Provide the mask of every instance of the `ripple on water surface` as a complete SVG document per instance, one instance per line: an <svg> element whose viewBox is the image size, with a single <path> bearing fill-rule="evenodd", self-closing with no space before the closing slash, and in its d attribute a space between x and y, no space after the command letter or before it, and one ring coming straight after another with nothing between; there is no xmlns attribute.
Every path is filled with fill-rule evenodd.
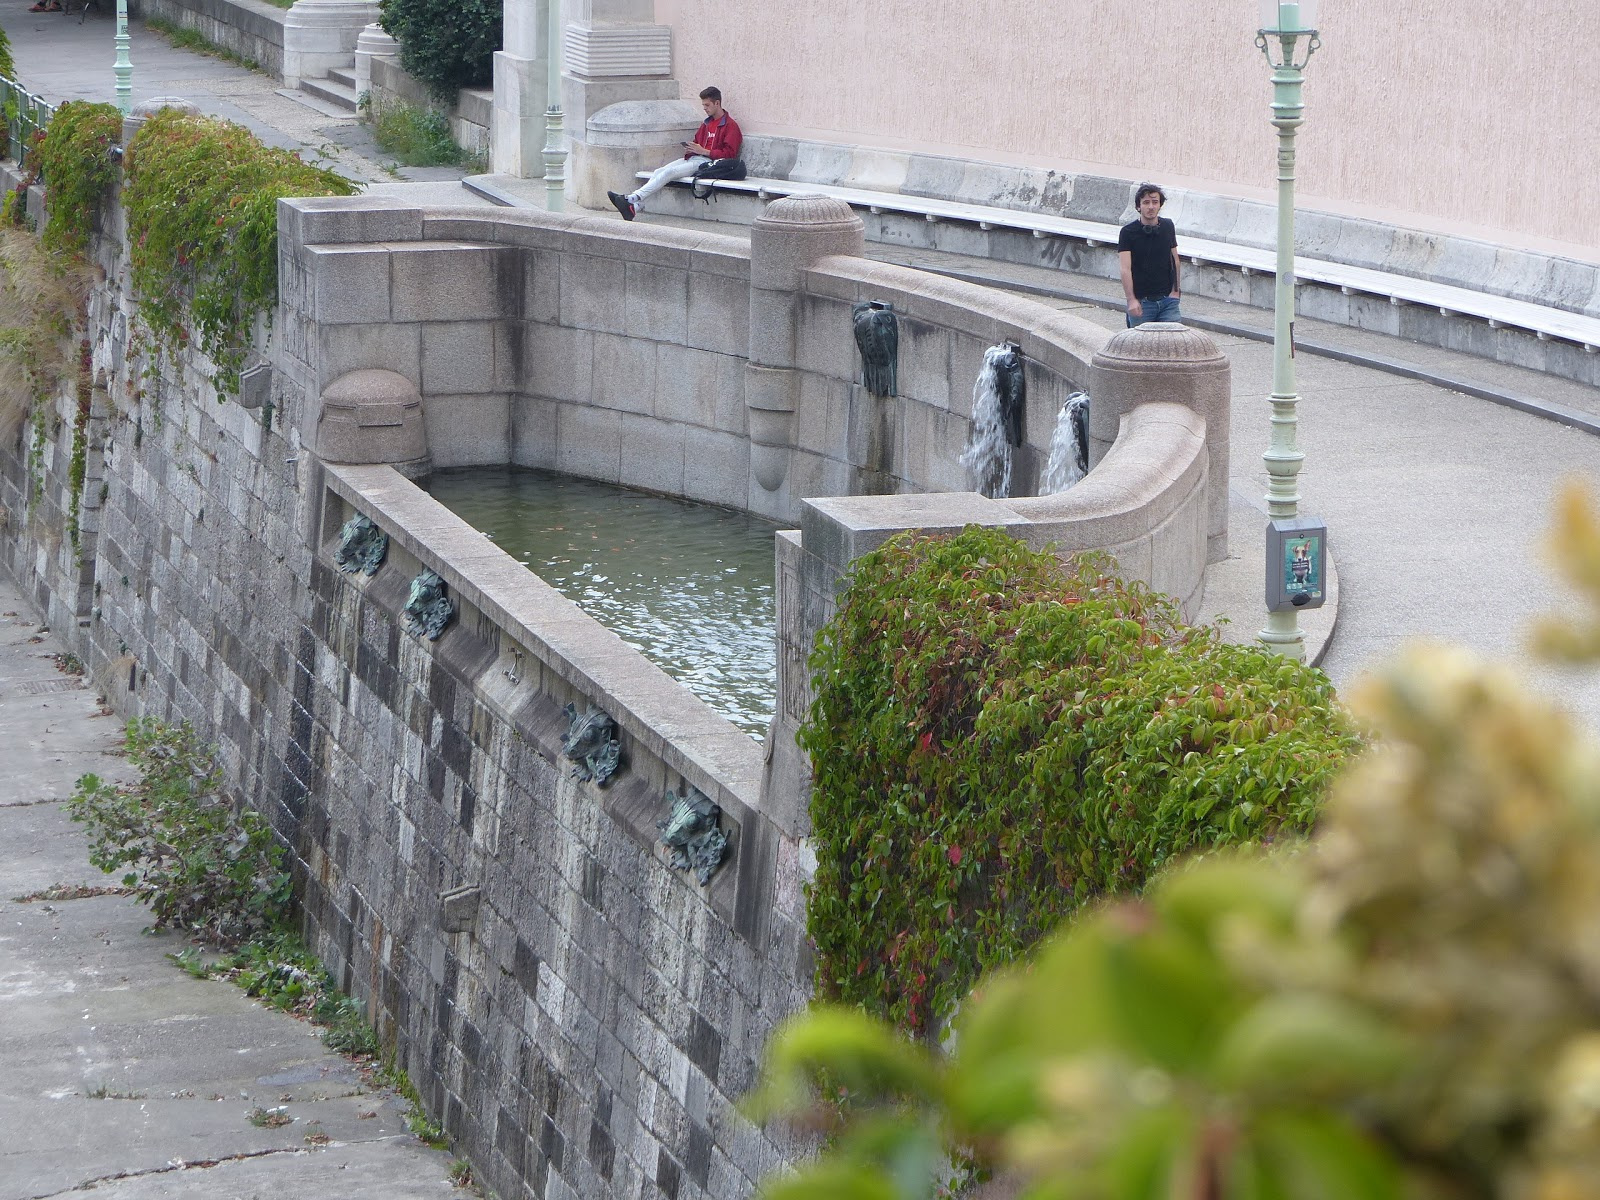
<svg viewBox="0 0 1600 1200"><path fill-rule="evenodd" d="M434 498L499 545L744 731L762 738L774 708L776 671L774 636L774 525L741 512L658 496L542 470L498 467L437 471L426 485Z"/></svg>

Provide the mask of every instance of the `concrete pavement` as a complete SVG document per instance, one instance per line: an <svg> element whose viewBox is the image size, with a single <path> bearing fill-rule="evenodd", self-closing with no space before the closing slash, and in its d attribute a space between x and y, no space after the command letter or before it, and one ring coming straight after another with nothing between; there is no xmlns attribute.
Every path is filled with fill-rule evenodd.
<svg viewBox="0 0 1600 1200"><path fill-rule="evenodd" d="M428 1148L406 1130L406 1102L387 1089L375 1089L351 1061L324 1048L314 1026L257 1004L229 982L194 979L166 958L186 945L178 935L146 933L150 913L130 896L95 893L117 883L88 864L85 832L66 815L64 803L81 773L124 778L128 767L117 751L121 726L78 676L56 665L62 646L36 620L9 580L0 575L0 718L5 770L0 786L0 1064L0 1200L38 1200L84 1189L117 1200L191 1196L243 1198L314 1195L399 1200L461 1196L448 1179L450 1156ZM252 1110L277 1108L290 1123L260 1128L248 1118Z"/></svg>

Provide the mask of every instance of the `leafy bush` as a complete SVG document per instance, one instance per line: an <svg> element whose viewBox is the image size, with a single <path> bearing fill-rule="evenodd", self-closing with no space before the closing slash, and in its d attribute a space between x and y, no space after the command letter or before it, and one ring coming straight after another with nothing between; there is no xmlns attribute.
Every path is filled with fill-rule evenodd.
<svg viewBox="0 0 1600 1200"><path fill-rule="evenodd" d="M808 928L817 950L816 990L824 998L860 1005L918 1035L932 1035L985 968L1016 960L1082 902L1139 887L1160 867L1186 851L1307 831L1333 773L1360 745L1322 673L1263 650L1223 644L1213 629L1184 627L1172 601L1114 576L1105 559L1088 555L1066 565L997 531L970 528L956 537L901 536L859 561L812 659L817 697L799 739L813 762L812 825L819 865L808 896Z"/></svg>
<svg viewBox="0 0 1600 1200"><path fill-rule="evenodd" d="M280 198L352 194L357 186L328 170L308 165L286 150L266 147L243 127L166 108L148 120L135 137L126 155L127 182L122 194L131 246L131 278L141 303L140 316L169 348L186 344L192 335L216 366L215 385L220 397L235 393L253 320L277 304L277 202Z"/></svg>
<svg viewBox="0 0 1600 1200"><path fill-rule="evenodd" d="M222 793L221 776L211 753L187 723L172 727L154 719L134 719L127 726L125 750L140 774L136 783L113 785L91 774L80 777L68 807L73 819L90 827L90 863L109 873L132 866L121 881L153 910L156 928L175 927L218 945L231 946L278 926L289 899L289 877L282 869L282 851L265 821L252 810L238 808Z"/></svg>
<svg viewBox="0 0 1600 1200"><path fill-rule="evenodd" d="M118 171L110 150L121 141L122 117L114 105L68 100L57 109L36 148L39 171L48 190L49 219L42 239L48 248L82 253L95 226L99 208Z"/></svg>
<svg viewBox="0 0 1600 1200"><path fill-rule="evenodd" d="M1356 693L1355 708L1373 723L1378 746L1335 785L1316 837L1300 854L1220 855L1168 874L1144 895L1079 918L1030 965L987 977L964 1005L952 1054L929 1053L855 1010L822 1009L789 1025L771 1043L763 1089L748 1106L758 1116L807 1110L821 1081L847 1080L862 1105L827 1155L763 1191L768 1200L856 1196L931 1197L941 1193L937 1162L962 1148L1007 1178L1003 1194L1107 1200L1361 1197L1365 1200L1559 1200L1600 1195L1600 750L1560 709L1527 696L1515 675L1448 648L1416 648ZM1562 659L1600 660L1600 512L1569 492L1550 544L1593 610L1579 622L1548 621L1537 644Z"/></svg>
<svg viewBox="0 0 1600 1200"><path fill-rule="evenodd" d="M488 83L492 78L492 55L501 47L502 7L500 0L381 0L380 25L400 43L400 66L424 85L443 106L453 105L459 88Z"/></svg>
<svg viewBox="0 0 1600 1200"><path fill-rule="evenodd" d="M396 158L400 163L410 166L425 166L458 165L466 156L466 151L453 139L447 116L439 110L424 108L402 102L378 105L373 114L374 136L380 149Z"/></svg>
<svg viewBox="0 0 1600 1200"><path fill-rule="evenodd" d="M14 64L11 45L4 29L0 27L0 75L14 82L18 80Z"/></svg>

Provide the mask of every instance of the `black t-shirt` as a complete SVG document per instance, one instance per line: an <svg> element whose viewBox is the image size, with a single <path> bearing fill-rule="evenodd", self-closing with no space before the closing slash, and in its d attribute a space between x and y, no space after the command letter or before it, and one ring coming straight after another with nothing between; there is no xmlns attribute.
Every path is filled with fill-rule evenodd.
<svg viewBox="0 0 1600 1200"><path fill-rule="evenodd" d="M1146 225L1137 218L1120 228L1119 252L1128 251L1131 256L1131 270L1134 296L1140 299L1168 296L1174 285L1171 250L1176 247L1175 225L1170 219L1158 217L1156 225Z"/></svg>

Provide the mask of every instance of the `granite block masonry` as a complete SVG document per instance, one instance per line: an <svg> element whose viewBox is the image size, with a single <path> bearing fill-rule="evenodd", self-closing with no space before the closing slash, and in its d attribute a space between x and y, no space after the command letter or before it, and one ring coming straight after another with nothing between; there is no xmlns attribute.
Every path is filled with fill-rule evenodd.
<svg viewBox="0 0 1600 1200"><path fill-rule="evenodd" d="M217 403L195 352L155 360L140 338L115 212L92 250L102 275L90 301L90 341L120 347L95 357L95 398L81 427L75 381L0 454L1 559L67 636L119 712L191 720L217 747L230 787L267 816L290 849L305 933L342 986L358 997L464 1158L502 1196L751 1195L761 1176L808 1151L779 1132L752 1129L734 1110L773 1028L808 999L812 974L804 923L805 763L792 738L805 706L804 654L852 557L901 528L999 524L1033 540L1121 547L1183 595L1202 578L1212 413L1171 394L1159 345L1131 368L1109 487L999 502L936 487L967 430L971 373L985 346L1008 336L1021 343L1040 403L1094 381L1103 332L1036 304L858 259L859 221L827 204L780 200L759 244L573 215L418 209L385 198L285 201L280 208L280 303L269 348L270 403ZM780 705L766 751L434 501L409 478L440 464L535 462L749 509L801 525L779 541ZM892 302L903 323L901 394L886 400L863 392L848 312L866 297ZM706 883L673 867L657 826L674 795L712 802L727 852ZM604 784L576 777L562 750L566 706L614 720L622 768ZM433 638L406 632L411 581L432 574L452 613ZM341 532L360 516L388 540L373 573L340 569ZM79 437L95 486L71 484ZM1048 441L1042 407L1025 436Z"/></svg>

